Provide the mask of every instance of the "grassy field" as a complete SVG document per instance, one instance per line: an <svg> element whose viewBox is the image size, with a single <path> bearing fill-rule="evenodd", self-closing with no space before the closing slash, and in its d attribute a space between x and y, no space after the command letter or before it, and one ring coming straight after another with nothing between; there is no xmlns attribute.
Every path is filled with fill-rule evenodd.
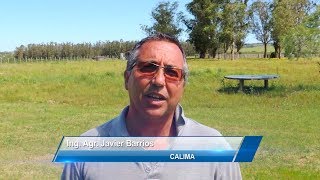
<svg viewBox="0 0 320 180"><path fill-rule="evenodd" d="M225 135L264 135L262 143L252 163L241 163L241 171L245 179L320 179L320 146L319 142L320 98L320 59L291 61L285 59L277 60L241 60L233 61L219 60L192 60L188 61L191 73L185 92L182 103L187 116L209 126L216 128ZM63 135L78 135L118 115L124 106L128 104L128 97L123 85L122 73L125 67L125 61L114 60L100 62L84 61L8 64L0 64L0 179L58 179L61 173L62 165L50 162ZM270 90L262 90L263 81L246 81L245 93L237 93L237 82L232 80L226 80L222 77L230 74L279 74L280 78L269 82Z"/></svg>
<svg viewBox="0 0 320 180"><path fill-rule="evenodd" d="M264 52L264 48L262 44L258 44L256 45L248 45L244 47L239 51L242 53L262 53ZM267 52L269 53L274 52L274 47L272 45L268 44L267 47Z"/></svg>

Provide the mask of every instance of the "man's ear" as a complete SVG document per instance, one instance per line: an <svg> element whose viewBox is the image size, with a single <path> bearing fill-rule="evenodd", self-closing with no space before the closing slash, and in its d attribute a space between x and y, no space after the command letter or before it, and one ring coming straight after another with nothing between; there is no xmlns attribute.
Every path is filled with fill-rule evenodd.
<svg viewBox="0 0 320 180"><path fill-rule="evenodd" d="M125 89L128 90L128 82L130 74L131 73L125 70L123 76L124 74L125 85Z"/></svg>

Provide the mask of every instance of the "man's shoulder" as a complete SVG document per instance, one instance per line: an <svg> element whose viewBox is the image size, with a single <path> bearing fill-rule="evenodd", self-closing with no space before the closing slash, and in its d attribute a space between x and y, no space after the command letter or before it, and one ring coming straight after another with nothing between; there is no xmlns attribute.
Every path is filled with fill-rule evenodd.
<svg viewBox="0 0 320 180"><path fill-rule="evenodd" d="M106 122L103 124L97 127L91 129L80 135L83 136L110 136L110 131L112 128L113 121L114 121L117 119L115 118L111 120Z"/></svg>
<svg viewBox="0 0 320 180"><path fill-rule="evenodd" d="M126 129L125 119L125 115L126 115L129 108L127 105L118 116L95 128L91 129L88 131L82 134L81 136L107 136L105 137L112 136L128 136L128 133Z"/></svg>
<svg viewBox="0 0 320 180"><path fill-rule="evenodd" d="M219 131L215 129L202 124L192 119L188 118L185 117L186 128L184 128L183 133L183 135L190 136L222 136L222 135Z"/></svg>

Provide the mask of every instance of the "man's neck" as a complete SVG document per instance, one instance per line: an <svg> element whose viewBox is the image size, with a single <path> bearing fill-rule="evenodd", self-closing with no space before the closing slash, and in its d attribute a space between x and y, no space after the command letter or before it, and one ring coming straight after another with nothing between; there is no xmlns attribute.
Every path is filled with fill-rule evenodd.
<svg viewBox="0 0 320 180"><path fill-rule="evenodd" d="M129 107L129 110L126 117L126 124L128 132L131 136L176 136L176 130L174 118L174 112L170 115L164 117L158 118L154 117L146 118L140 115Z"/></svg>

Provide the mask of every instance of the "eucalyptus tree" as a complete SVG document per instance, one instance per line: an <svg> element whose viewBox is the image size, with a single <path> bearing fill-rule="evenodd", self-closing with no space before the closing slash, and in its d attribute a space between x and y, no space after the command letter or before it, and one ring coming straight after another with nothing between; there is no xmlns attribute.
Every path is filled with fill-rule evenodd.
<svg viewBox="0 0 320 180"><path fill-rule="evenodd" d="M292 28L289 32L284 38L283 45L284 43L284 52L286 56L291 57L296 57L296 58L312 56L319 56L320 54L320 28L319 30L320 24L320 6L317 6L314 12L309 15L304 19L302 23Z"/></svg>
<svg viewBox="0 0 320 180"><path fill-rule="evenodd" d="M255 36L257 40L263 43L264 47L264 58L268 57L267 56L267 45L271 40L271 20L272 18L271 5L269 2L258 0L251 5L250 10L250 21L251 27L250 27L252 32Z"/></svg>
<svg viewBox="0 0 320 180"><path fill-rule="evenodd" d="M164 33L169 34L178 38L178 37L182 31L182 28L180 28L180 24L181 12L178 12L178 2L173 2L168 1L164 2L161 2L152 10L151 15L153 21L153 25L152 26L142 25L141 28L144 31L149 35L150 35L156 32L160 32Z"/></svg>
<svg viewBox="0 0 320 180"><path fill-rule="evenodd" d="M183 18L184 23L187 27L189 34L189 41L193 44L195 49L199 54L200 58L205 58L206 52L210 51L209 53L214 57L219 46L219 41L218 27L219 19L218 15L219 7L219 3L211 0L194 0L186 5L188 11L193 15L192 19Z"/></svg>
<svg viewBox="0 0 320 180"><path fill-rule="evenodd" d="M248 18L249 12L247 8L247 5L248 1L246 0L223 0L221 4L220 18L220 37L219 39L223 46L224 53L226 53L229 48L230 48L232 56L231 56L233 60L234 58L234 53L235 49L238 53L241 48L242 48L244 44L244 40L248 32L249 23L248 22Z"/></svg>
<svg viewBox="0 0 320 180"><path fill-rule="evenodd" d="M272 19L272 30L271 32L273 43L275 50L276 57L280 58L281 50L282 52L284 38L291 32L293 28L300 25L308 15L313 4L311 0L274 0L273 2Z"/></svg>
<svg viewBox="0 0 320 180"><path fill-rule="evenodd" d="M22 46L16 48L14 52L14 56L15 58L20 60L24 58L25 56L25 51L26 47L24 45L20 45Z"/></svg>

